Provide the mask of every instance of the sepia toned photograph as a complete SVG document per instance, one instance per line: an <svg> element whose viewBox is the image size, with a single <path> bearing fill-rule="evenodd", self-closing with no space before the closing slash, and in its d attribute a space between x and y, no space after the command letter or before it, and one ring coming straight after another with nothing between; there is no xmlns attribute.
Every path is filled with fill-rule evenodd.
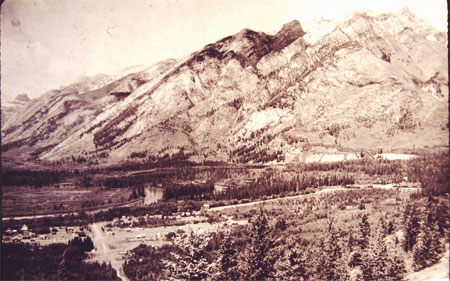
<svg viewBox="0 0 450 281"><path fill-rule="evenodd" d="M114 281L183 280L319 280L449 281L450 224L448 10L445 0L323 0L2 0L0 34L1 112L1 280L110 280Z"/></svg>

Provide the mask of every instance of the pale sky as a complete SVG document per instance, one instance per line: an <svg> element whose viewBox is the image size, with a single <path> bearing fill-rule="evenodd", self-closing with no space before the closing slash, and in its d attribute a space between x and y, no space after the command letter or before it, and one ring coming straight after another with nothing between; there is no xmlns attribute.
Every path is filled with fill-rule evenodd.
<svg viewBox="0 0 450 281"><path fill-rule="evenodd" d="M17 94L26 93L32 98L36 98L45 92L71 83L80 76L90 76L100 73L113 74L129 66L140 65L148 65L169 58L179 58L221 38L238 32L245 27L258 31L274 33L280 29L283 24L296 19L304 23L323 17L343 19L354 11L369 10L376 12L396 12L405 6L418 16L424 19L440 31L447 31L447 6L445 0L352 0L336 1L300 0L6 0L1 7L1 87L2 101L13 100Z"/></svg>

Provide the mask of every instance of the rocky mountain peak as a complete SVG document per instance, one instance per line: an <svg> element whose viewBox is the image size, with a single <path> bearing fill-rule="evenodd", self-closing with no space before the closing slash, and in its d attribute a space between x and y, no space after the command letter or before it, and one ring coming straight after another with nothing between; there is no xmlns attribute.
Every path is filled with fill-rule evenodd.
<svg viewBox="0 0 450 281"><path fill-rule="evenodd" d="M305 31L303 30L302 26L298 20L294 20L285 24L284 24L280 31L275 35L276 39L275 46L281 48L281 49L285 47L295 40L296 40L304 35L305 35Z"/></svg>
<svg viewBox="0 0 450 281"><path fill-rule="evenodd" d="M31 100L26 93L22 93L24 94L18 94L14 100L12 102L10 101L2 104L1 116L2 126L7 120L7 119L19 111L28 104Z"/></svg>
<svg viewBox="0 0 450 281"><path fill-rule="evenodd" d="M207 45L199 52L195 54L194 59L196 61L202 61L207 57L220 59L225 63L231 59L234 58L238 60L243 68L250 66L255 67L259 60L264 56L274 51L278 51L284 48L305 34L301 25L297 19L284 25L280 31L275 35L269 35L263 32L257 32L247 28L244 29L234 35L226 37L212 44Z"/></svg>
<svg viewBox="0 0 450 281"><path fill-rule="evenodd" d="M298 20L294 20L290 22L283 25L282 29L275 35L275 39L273 43L272 44L272 48L277 51L282 49L297 39L304 36L306 34L305 33L299 21Z"/></svg>
<svg viewBox="0 0 450 281"><path fill-rule="evenodd" d="M213 44L207 45L197 56L197 61L202 59L206 56L220 59L225 63L231 59L234 58L238 60L243 68L250 66L255 66L260 59L271 51L271 44L273 41L273 37L262 32L257 32L247 28L242 30L238 33L232 36L227 37Z"/></svg>
<svg viewBox="0 0 450 281"><path fill-rule="evenodd" d="M193 162L208 159L240 163L265 163L273 161L299 161L317 153L379 148L388 149L408 149L415 147L448 145L448 101L447 40L418 20L412 19L405 10L403 14L388 14L356 13L341 23L323 19L316 25L305 22L306 35L299 21L288 22L274 35L246 29L210 44L179 61L168 60L143 69L131 70L123 77L94 90L90 83L74 90L55 91L33 102L2 127L3 151L12 155L24 145L40 150L39 158L49 160L68 159L74 155L87 155L92 160L115 162L154 159L183 151L188 152ZM141 155L143 159L135 159L136 154Z"/></svg>
<svg viewBox="0 0 450 281"><path fill-rule="evenodd" d="M17 95L14 101L15 102L27 103L28 102L31 100L26 93L21 94Z"/></svg>
<svg viewBox="0 0 450 281"><path fill-rule="evenodd" d="M412 13L407 7L405 7L403 8L398 11L398 15L402 17L410 19L410 20L417 19L417 16Z"/></svg>

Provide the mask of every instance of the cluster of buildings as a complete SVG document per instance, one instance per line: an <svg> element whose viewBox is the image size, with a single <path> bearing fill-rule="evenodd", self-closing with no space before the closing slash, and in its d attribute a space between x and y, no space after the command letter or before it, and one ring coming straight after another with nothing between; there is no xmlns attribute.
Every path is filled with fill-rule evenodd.
<svg viewBox="0 0 450 281"><path fill-rule="evenodd" d="M142 220L146 221L150 218L163 218L163 216L161 215L152 215L146 214L146 215L138 217L130 216L122 216L121 218L117 217L114 218L111 222L111 227L134 227L141 226L142 224ZM192 211L177 212L172 214L172 216L180 218L182 217L186 217L197 216L204 214L206 211L210 209L210 205L208 204L204 204L201 209L200 211L196 211L190 212Z"/></svg>
<svg viewBox="0 0 450 281"><path fill-rule="evenodd" d="M17 229L13 229L9 228L5 230L2 240L3 243L29 243L33 245L37 245L39 241L51 239L50 236L52 235L56 235L58 232L57 228L52 227L49 234L41 234L39 235L31 230L25 223L21 228ZM82 239L88 238L86 234L81 227L79 231L77 231L72 227L66 227L66 233L70 233L74 238L78 237Z"/></svg>
<svg viewBox="0 0 450 281"><path fill-rule="evenodd" d="M71 227L66 227L66 233L70 233L75 238L80 238L83 242L86 238L87 240L87 236L82 227L80 227L79 231L76 231L75 228Z"/></svg>
<svg viewBox="0 0 450 281"><path fill-rule="evenodd" d="M7 243L20 243L22 242L35 244L36 242L36 238L38 238L38 235L30 230L26 224L25 224L19 229L12 229L8 228L4 233L5 234L2 238L2 242ZM42 239L46 236L44 235L40 235L39 238Z"/></svg>
<svg viewBox="0 0 450 281"><path fill-rule="evenodd" d="M123 216L120 218L117 217L112 220L111 225L115 227L125 227L132 226L130 227L138 226L139 224L139 218L137 217L127 216L129 217ZM143 217L146 221L149 217L149 215L147 214Z"/></svg>

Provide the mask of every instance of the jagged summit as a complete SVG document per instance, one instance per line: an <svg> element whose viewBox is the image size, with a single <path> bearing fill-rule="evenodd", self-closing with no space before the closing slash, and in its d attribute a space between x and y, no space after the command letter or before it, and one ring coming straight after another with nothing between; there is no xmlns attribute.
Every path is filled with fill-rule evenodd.
<svg viewBox="0 0 450 281"><path fill-rule="evenodd" d="M294 20L290 22L283 25L282 29L276 34L272 44L272 48L276 51L280 50L287 46L291 43L299 38L304 36L306 34L305 33L299 21L298 20Z"/></svg>
<svg viewBox="0 0 450 281"><path fill-rule="evenodd" d="M300 24L297 20L292 21L292 22L285 24L279 32L275 35L268 35L262 32L257 32L250 29L246 28L234 35L222 39L212 44L208 45L199 52L195 54L194 59L197 61L201 61L206 57L216 58L220 60L224 60L225 63L232 59L237 59L243 67L251 66L255 67L259 60L264 56L274 51L278 51L284 48L305 34Z"/></svg>
<svg viewBox="0 0 450 281"><path fill-rule="evenodd" d="M413 13L411 12L409 8L405 7L403 7L396 13L403 18L406 18L411 21L417 21L419 20L423 22L422 20Z"/></svg>
<svg viewBox="0 0 450 281"><path fill-rule="evenodd" d="M448 90L447 39L403 12L395 14L381 14L357 13L343 22L324 21L316 35L310 25L304 30L299 21L288 22L274 36L246 29L210 44L179 61L168 60L106 82L103 86L83 92L82 88L65 88L51 92L30 103L2 127L3 150L11 154L23 147L39 152L36 157L49 160L70 159L74 155L101 162L142 161L182 152L193 161L217 160L242 163L269 162L275 159L288 162L301 161L316 153L341 153L364 149L402 149L448 145Z"/></svg>

